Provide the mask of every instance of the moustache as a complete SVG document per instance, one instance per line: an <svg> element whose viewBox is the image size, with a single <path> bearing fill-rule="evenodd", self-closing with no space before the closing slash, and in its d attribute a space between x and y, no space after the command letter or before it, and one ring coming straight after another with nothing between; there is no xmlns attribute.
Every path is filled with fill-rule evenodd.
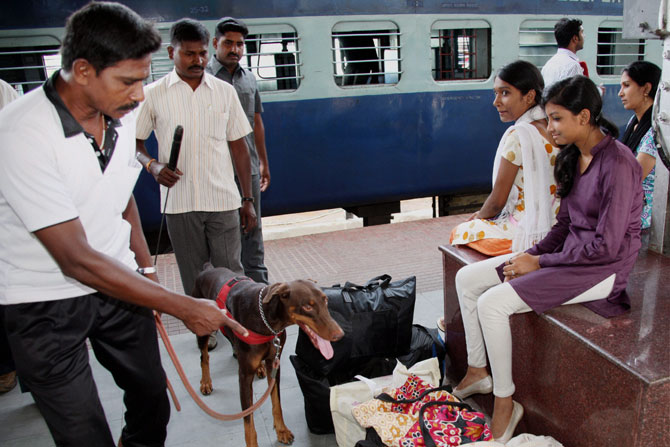
<svg viewBox="0 0 670 447"><path fill-rule="evenodd" d="M197 65L193 65L188 67L189 70L196 69L204 70L204 66Z"/></svg>
<svg viewBox="0 0 670 447"><path fill-rule="evenodd" d="M119 111L130 111L138 107L139 106L139 102L135 101L134 102L124 105L118 108Z"/></svg>

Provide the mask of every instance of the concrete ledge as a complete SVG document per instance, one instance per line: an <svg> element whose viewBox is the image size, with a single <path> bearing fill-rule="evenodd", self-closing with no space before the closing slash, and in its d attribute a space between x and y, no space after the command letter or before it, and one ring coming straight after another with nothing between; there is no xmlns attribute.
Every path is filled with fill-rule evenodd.
<svg viewBox="0 0 670 447"><path fill-rule="evenodd" d="M646 251L641 252L629 280L628 289L632 302L632 311L611 319L603 318L580 305L562 306L539 316L533 313L515 315L510 319L514 344L513 372L516 388L515 398L524 405L526 413L517 431L551 436L570 447L625 446L636 447L664 445L670 435L670 289L662 275L670 270L670 258ZM467 364L464 332L454 284L455 273L463 265L483 259L482 255L466 247L440 246L443 258L445 320L447 329L448 376L457 381L464 375ZM493 396L476 396L476 402L488 412L492 411Z"/></svg>

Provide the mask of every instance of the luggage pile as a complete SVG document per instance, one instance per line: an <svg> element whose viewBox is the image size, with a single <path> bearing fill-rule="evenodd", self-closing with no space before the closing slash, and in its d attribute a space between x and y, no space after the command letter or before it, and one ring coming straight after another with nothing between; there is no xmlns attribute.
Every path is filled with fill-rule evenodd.
<svg viewBox="0 0 670 447"><path fill-rule="evenodd" d="M337 285L323 289L328 298L328 306L330 314L342 328L345 334L341 340L332 343L334 354L330 360L326 360L303 333L299 332L296 348L296 355L291 355L290 360L294 367L304 398L306 419L309 430L317 435L335 432L330 405L330 387L350 382L358 375L373 378L390 375L400 360L407 368L426 358L437 357L441 367L445 353L444 344L435 329L427 329L421 326L412 324L416 297L416 277L393 282L389 275L381 275L370 280L364 286L347 282L343 286Z"/></svg>

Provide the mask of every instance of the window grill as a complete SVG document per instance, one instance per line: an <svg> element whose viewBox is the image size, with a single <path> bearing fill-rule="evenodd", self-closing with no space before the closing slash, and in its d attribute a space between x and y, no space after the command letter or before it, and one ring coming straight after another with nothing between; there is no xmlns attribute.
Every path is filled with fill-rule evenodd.
<svg viewBox="0 0 670 447"><path fill-rule="evenodd" d="M540 69L544 66L549 59L555 55L558 47L555 40L554 31L554 22L548 22L545 23L537 21L525 22L521 24L519 38L519 58L532 63Z"/></svg>
<svg viewBox="0 0 670 447"><path fill-rule="evenodd" d="M264 91L296 90L299 86L302 78L300 71L301 65L300 61L299 40L297 33L293 32L250 34L245 41L246 48L245 57L240 61L240 65L251 70L256 77L259 90Z"/></svg>
<svg viewBox="0 0 670 447"><path fill-rule="evenodd" d="M382 84L393 85L398 83L402 74L401 67L401 56L400 33L395 25L387 25L387 29L370 29L370 24L341 23L336 25L332 33L332 59L334 78L337 85L343 87L362 85L377 85Z"/></svg>
<svg viewBox="0 0 670 447"><path fill-rule="evenodd" d="M256 78L259 91L296 90L300 84L302 77L300 73L301 62L300 64L299 38L293 28L287 25L263 25L258 27L263 32L254 34L249 34L245 40L245 55L239 62L241 66L252 71ZM167 49L169 45L169 28L159 28L163 42L160 50L152 56L150 81L157 80L164 76L173 69L174 63L168 56ZM272 28L280 30L279 32L272 32Z"/></svg>
<svg viewBox="0 0 670 447"><path fill-rule="evenodd" d="M433 54L433 64L432 71L434 80L439 81L486 79L490 76L490 28L466 28L444 27L434 27L431 31L431 47Z"/></svg>
<svg viewBox="0 0 670 447"><path fill-rule="evenodd" d="M60 57L59 52L60 42L54 36L27 36L23 37L0 38L0 77L14 87L20 95L42 85L54 71L60 68ZM17 46L16 41L20 41L26 46Z"/></svg>
<svg viewBox="0 0 670 447"><path fill-rule="evenodd" d="M624 39L622 36L622 24L614 25L609 22L598 28L597 59L596 70L599 75L604 75L619 76L623 68L635 61L644 59L646 43L644 39Z"/></svg>
<svg viewBox="0 0 670 447"><path fill-rule="evenodd" d="M162 40L161 47L157 51L152 54L150 68L150 74L145 83L149 83L157 80L165 76L173 69L174 63L169 57L167 50L167 48L170 44L169 27L159 26L158 30Z"/></svg>

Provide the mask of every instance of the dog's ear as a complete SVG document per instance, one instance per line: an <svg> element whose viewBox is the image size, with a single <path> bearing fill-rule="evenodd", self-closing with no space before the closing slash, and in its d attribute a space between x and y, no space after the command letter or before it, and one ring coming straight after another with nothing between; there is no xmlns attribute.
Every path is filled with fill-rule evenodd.
<svg viewBox="0 0 670 447"><path fill-rule="evenodd" d="M275 296L282 298L287 298L290 294L290 286L286 283L275 283L269 286L268 285L268 290L265 296L262 301L263 303L267 303L271 301Z"/></svg>

